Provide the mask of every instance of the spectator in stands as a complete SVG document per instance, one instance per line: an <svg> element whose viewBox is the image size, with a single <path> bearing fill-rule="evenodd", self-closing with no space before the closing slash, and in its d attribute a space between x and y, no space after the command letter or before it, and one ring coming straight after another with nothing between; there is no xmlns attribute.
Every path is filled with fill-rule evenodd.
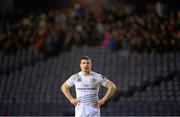
<svg viewBox="0 0 180 117"><path fill-rule="evenodd" d="M156 3L148 5L143 6L144 10L140 12L135 4L108 4L108 6L94 7L87 7L80 3L75 3L73 8L68 8L63 10L59 10L51 11L47 14L43 13L40 15L31 15L23 18L22 21L16 23L12 25L8 22L2 26L0 32L1 38L3 35L3 46L1 46L1 53L5 54L13 50L24 48L34 48L38 51L41 51L42 47L46 40L46 37L53 37L48 41L53 40L55 47L55 53L59 53L62 50L66 50L66 44L68 49L74 46L78 47L87 46L102 45L105 47L112 48L114 44L119 50L127 50L130 52L136 51L137 52L165 52L170 50L177 51L180 45L179 42L179 30L180 14L177 10L177 15L173 11L165 13L163 8L164 4L156 2ZM118 34L114 37L112 33L118 31ZM16 40L13 40L15 36ZM10 49L13 47L14 49Z"/></svg>

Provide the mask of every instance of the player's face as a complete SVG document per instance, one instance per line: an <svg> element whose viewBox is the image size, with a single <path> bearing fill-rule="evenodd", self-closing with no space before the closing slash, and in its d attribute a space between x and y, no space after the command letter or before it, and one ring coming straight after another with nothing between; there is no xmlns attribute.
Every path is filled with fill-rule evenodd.
<svg viewBox="0 0 180 117"><path fill-rule="evenodd" d="M86 72L86 73L91 71L91 69L92 65L91 60L87 60L83 59L83 61L82 59L80 65L81 71Z"/></svg>

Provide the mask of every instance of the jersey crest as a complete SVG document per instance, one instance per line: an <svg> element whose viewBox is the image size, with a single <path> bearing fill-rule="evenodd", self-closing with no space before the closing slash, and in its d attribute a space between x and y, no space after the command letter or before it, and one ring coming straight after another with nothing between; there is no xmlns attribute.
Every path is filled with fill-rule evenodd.
<svg viewBox="0 0 180 117"><path fill-rule="evenodd" d="M96 82L95 77L94 79L93 77L92 82Z"/></svg>
<svg viewBox="0 0 180 117"><path fill-rule="evenodd" d="M80 82L81 80L80 76L78 75L80 74L76 74L76 81Z"/></svg>

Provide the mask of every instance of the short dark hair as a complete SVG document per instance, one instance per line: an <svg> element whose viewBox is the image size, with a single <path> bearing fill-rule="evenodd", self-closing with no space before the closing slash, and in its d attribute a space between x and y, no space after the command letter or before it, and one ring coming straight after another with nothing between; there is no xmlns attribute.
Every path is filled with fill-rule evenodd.
<svg viewBox="0 0 180 117"><path fill-rule="evenodd" d="M80 62L83 60L90 60L91 62L91 58L90 57L85 55L86 56L81 57Z"/></svg>

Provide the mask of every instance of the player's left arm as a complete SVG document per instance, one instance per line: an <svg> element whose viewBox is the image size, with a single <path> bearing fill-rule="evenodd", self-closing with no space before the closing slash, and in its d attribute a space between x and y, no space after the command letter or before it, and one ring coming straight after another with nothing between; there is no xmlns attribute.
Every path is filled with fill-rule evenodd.
<svg viewBox="0 0 180 117"><path fill-rule="evenodd" d="M106 93L101 99L94 103L95 108L96 107L99 107L104 104L105 104L105 103L109 98L110 100L110 98L114 93L116 89L116 86L112 81L108 80L105 86L107 88L107 92Z"/></svg>

